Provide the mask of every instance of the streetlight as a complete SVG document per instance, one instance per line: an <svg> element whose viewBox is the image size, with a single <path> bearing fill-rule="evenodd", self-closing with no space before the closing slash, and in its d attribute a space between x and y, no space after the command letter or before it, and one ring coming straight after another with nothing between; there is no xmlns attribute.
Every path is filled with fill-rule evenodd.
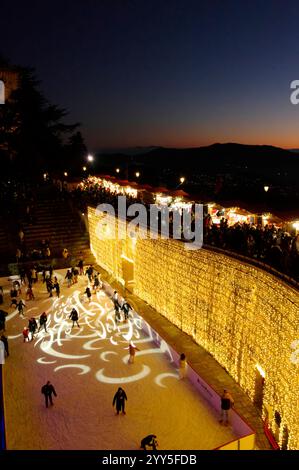
<svg viewBox="0 0 299 470"><path fill-rule="evenodd" d="M264 191L267 192L268 192L269 188L269 186L264 186Z"/></svg>
<svg viewBox="0 0 299 470"><path fill-rule="evenodd" d="M89 162L93 162L94 160L94 159L93 155L89 154L87 157L87 159Z"/></svg>
<svg viewBox="0 0 299 470"><path fill-rule="evenodd" d="M84 172L88 169L87 168L86 166L82 166L84 167L82 168Z"/></svg>
<svg viewBox="0 0 299 470"><path fill-rule="evenodd" d="M66 172L64 172L64 176L67 177L68 175L68 173Z"/></svg>
<svg viewBox="0 0 299 470"><path fill-rule="evenodd" d="M140 175L140 172L136 172L135 174L138 179Z"/></svg>
<svg viewBox="0 0 299 470"><path fill-rule="evenodd" d="M120 169L118 168L116 168L116 173L120 173Z"/></svg>
<svg viewBox="0 0 299 470"><path fill-rule="evenodd" d="M180 182L182 185L185 181L185 177L180 177Z"/></svg>

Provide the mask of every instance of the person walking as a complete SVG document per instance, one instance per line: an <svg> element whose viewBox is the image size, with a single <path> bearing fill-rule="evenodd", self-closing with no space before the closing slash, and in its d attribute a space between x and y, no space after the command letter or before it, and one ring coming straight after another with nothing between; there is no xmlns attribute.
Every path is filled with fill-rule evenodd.
<svg viewBox="0 0 299 470"><path fill-rule="evenodd" d="M118 416L119 412L122 412L124 414L126 414L125 409L125 401L127 400L127 396L124 390L120 387L119 387L116 393L115 393L113 401L112 406L116 406L116 413Z"/></svg>
<svg viewBox="0 0 299 470"><path fill-rule="evenodd" d="M74 308L73 308L69 316L69 317L72 321L73 323L72 327L73 329L75 322L80 329L80 326L78 322L78 318L79 318L77 310Z"/></svg>
<svg viewBox="0 0 299 470"><path fill-rule="evenodd" d="M55 397L57 397L57 394L54 387L50 382L51 381L47 381L47 382L41 389L41 393L44 394L45 398L45 404L47 409L48 407L48 403L53 406L52 394L54 394Z"/></svg>
<svg viewBox="0 0 299 470"><path fill-rule="evenodd" d="M65 279L67 279L67 283L69 289L70 288L72 283L73 275L72 271L69 269L68 269L66 274Z"/></svg>
<svg viewBox="0 0 299 470"><path fill-rule="evenodd" d="M156 441L157 437L158 436L151 434L141 440L141 446L140 446L143 450L147 450L146 446L148 446L152 448L152 450L156 450L158 445L157 440Z"/></svg>
<svg viewBox="0 0 299 470"><path fill-rule="evenodd" d="M83 260L79 260L78 264L80 276L84 274L84 267Z"/></svg>
<svg viewBox="0 0 299 470"><path fill-rule="evenodd" d="M38 331L38 332L40 331L43 326L46 333L47 333L46 325L47 321L47 316L46 312L43 312L40 317L39 321L40 325Z"/></svg>
<svg viewBox="0 0 299 470"><path fill-rule="evenodd" d="M129 347L129 358L128 362L129 364L133 364L134 362L135 355L136 351L140 351L137 347L133 346L130 342Z"/></svg>
<svg viewBox="0 0 299 470"><path fill-rule="evenodd" d="M221 416L220 423L224 422L224 426L228 426L229 420L229 411L234 405L234 401L231 395L228 390L224 389L223 393L221 397Z"/></svg>
<svg viewBox="0 0 299 470"><path fill-rule="evenodd" d="M27 299L28 300L34 300L35 298L33 292L33 290L31 286L29 286L26 293Z"/></svg>

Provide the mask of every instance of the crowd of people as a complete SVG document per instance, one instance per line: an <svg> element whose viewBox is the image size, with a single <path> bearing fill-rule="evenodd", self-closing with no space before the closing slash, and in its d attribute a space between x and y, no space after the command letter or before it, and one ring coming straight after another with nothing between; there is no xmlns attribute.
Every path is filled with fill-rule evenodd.
<svg viewBox="0 0 299 470"><path fill-rule="evenodd" d="M264 226L245 223L238 223L229 227L227 219L222 218L219 225L213 224L210 217L206 216L204 223L204 242L206 245L218 247L222 249L232 251L265 263L273 267L277 270L292 277L296 280L299 280L299 235L292 236L291 234L281 228L277 228L274 224Z"/></svg>
<svg viewBox="0 0 299 470"><path fill-rule="evenodd" d="M299 234L290 233L286 230L273 224L261 225L250 223L237 223L230 225L228 219L223 217L218 225L213 223L210 214L205 213L203 223L203 237L204 245L223 249L233 253L241 254L245 256L264 263L272 267L278 271L299 281ZM95 204L108 203L117 208L118 199L119 193L101 185L96 179L91 178L84 181L72 194L76 204L80 207L82 211L86 211L86 206L90 203ZM149 204L144 202L137 192L137 196L126 195L127 201L127 206L132 203L142 203L149 211ZM174 236L172 224L174 213L180 209L171 209L170 213L169 232L170 237ZM191 209L191 230L194 230L195 222L195 215L193 209ZM161 224L158 229L163 232L163 225Z"/></svg>

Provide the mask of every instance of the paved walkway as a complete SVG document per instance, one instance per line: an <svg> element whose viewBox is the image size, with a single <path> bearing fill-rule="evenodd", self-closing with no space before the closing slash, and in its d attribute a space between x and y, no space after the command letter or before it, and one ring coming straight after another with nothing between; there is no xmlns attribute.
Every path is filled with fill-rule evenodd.
<svg viewBox="0 0 299 470"><path fill-rule="evenodd" d="M135 295L127 290L110 275L105 271L101 267L97 266L103 280L107 281L111 285L120 293L127 298L129 302L143 317L165 340L170 345L178 352L185 352L188 362L199 375L205 380L221 395L224 388L229 389L235 401L235 408L245 419L256 432L256 445L258 449L265 450L272 450L271 446L263 430L263 423L258 411L249 398L241 388L218 362L203 348L194 342L192 338L184 333L170 322L163 316Z"/></svg>

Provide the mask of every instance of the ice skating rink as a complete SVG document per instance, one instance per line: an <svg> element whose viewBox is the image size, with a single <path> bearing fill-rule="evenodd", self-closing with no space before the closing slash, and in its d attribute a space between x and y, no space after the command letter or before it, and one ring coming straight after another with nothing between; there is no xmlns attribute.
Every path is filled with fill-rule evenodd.
<svg viewBox="0 0 299 470"><path fill-rule="evenodd" d="M219 424L219 415L210 409L187 379L179 380L176 363L171 362L169 353L161 351L140 329L138 319L115 325L113 304L103 291L93 294L90 304L83 293L87 285L87 276L79 277L79 282L70 288L66 287L65 270L54 272L60 281L61 293L59 300L54 290L52 299L41 280L32 286L36 300L26 301L25 318L20 317L16 309L9 308L11 281L3 277L0 282L4 289L4 304L0 307L10 313L6 321L6 334L9 338L10 354L4 366L4 384L7 444L8 449L42 450L53 449L65 450L138 449L142 438L148 434L156 434L160 450L212 449L234 438L232 430ZM48 316L47 333L41 331L32 342L23 343L22 329L28 325L28 319L33 316L38 320L44 310ZM128 398L126 405L126 415L116 415L112 403L113 397L119 386L125 390ZM54 400L54 406L46 408L41 388L49 379L59 395ZM128 347L130 339L140 350L136 355L134 364L128 364ZM68 316L73 306L79 311L79 327L71 328L72 323ZM23 286L20 298L25 299L25 290Z"/></svg>

